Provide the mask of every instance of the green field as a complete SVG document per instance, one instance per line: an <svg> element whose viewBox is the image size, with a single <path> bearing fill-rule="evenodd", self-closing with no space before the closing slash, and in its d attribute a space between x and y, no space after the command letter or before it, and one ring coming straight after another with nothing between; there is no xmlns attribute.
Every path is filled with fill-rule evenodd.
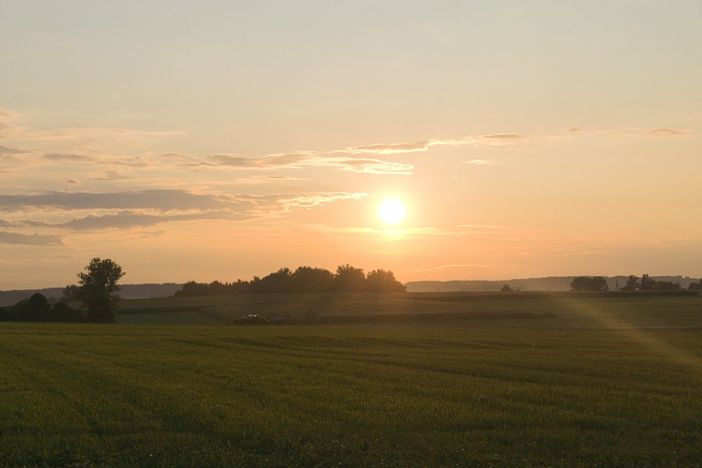
<svg viewBox="0 0 702 468"><path fill-rule="evenodd" d="M559 295L508 298L404 295L327 297L260 296L126 301L117 322L160 323L224 323L252 309L262 313L286 310L294 316L323 305L320 315L458 313L466 316L450 321L277 326L179 325L0 324L0 465L158 465L162 466L291 465L323 466L532 465L702 466L702 297L579 297ZM514 319L515 310L534 315Z"/></svg>
<svg viewBox="0 0 702 468"><path fill-rule="evenodd" d="M227 324L250 313L256 313L263 317L273 314L289 314L294 319L302 320L312 312L321 323L335 323L341 318L360 318L362 322L376 323L390 320L390 316L397 316L397 321L412 322L420 316L442 322L448 319L473 325L500 326L576 328L667 327L702 328L702 295L681 296L628 294L518 293L511 294L487 293L448 293L356 294L322 293L318 294L279 294L123 300L117 319L120 323L143 324L177 324L204 325Z"/></svg>

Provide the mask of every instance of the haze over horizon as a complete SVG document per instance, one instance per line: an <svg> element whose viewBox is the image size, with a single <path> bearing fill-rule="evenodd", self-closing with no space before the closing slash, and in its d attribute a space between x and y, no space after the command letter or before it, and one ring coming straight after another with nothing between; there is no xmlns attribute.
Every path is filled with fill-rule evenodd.
<svg viewBox="0 0 702 468"><path fill-rule="evenodd" d="M124 267L126 284L247 279L286 266L310 265L332 269L345 262L365 269L390 268L400 281L637 274L702 276L702 143L702 4L696 1L540 2L288 2L29 2L0 0L0 226L0 290L67 285L92 257L110 257Z"/></svg>

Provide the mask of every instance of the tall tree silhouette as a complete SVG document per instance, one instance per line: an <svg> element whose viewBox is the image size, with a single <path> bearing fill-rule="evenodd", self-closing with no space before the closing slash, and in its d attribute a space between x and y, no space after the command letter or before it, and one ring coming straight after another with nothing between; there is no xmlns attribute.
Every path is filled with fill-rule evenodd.
<svg viewBox="0 0 702 468"><path fill-rule="evenodd" d="M114 310L119 299L117 292L120 290L118 282L125 274L120 266L110 259L101 259L96 257L85 267L85 271L78 274L80 286L80 297L83 302L88 308L88 320L96 322L110 322L114 321Z"/></svg>

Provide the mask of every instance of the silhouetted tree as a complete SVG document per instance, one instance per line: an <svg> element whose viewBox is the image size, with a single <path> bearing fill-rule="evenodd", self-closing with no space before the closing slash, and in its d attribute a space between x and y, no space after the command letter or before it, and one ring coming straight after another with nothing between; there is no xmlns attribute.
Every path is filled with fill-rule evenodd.
<svg viewBox="0 0 702 468"><path fill-rule="evenodd" d="M175 297L237 294L294 293L327 292L337 291L350 292L397 292L405 290L404 286L394 278L392 271L376 270L368 274L367 279L362 270L348 265L342 265L337 270L336 274L332 274L329 270L307 266L302 266L293 271L287 268L283 268L262 278L256 276L250 281L238 280L232 283L223 283L216 281L208 284L191 281L185 284L175 293Z"/></svg>
<svg viewBox="0 0 702 468"><path fill-rule="evenodd" d="M267 293L281 293L292 292L293 286L293 276L292 272L289 268L285 267L260 279L261 280L256 281L252 288L252 292Z"/></svg>
<svg viewBox="0 0 702 468"><path fill-rule="evenodd" d="M581 276L573 279L570 284L572 291L600 291L604 292L609 290L606 280L602 276L592 277Z"/></svg>
<svg viewBox="0 0 702 468"><path fill-rule="evenodd" d="M58 322L79 322L83 321L83 317L80 311L74 309L68 305L64 302L57 302L52 308L50 314L50 320Z"/></svg>
<svg viewBox="0 0 702 468"><path fill-rule="evenodd" d="M366 290L370 292L401 292L405 291L405 287L400 282L396 280L392 271L388 271L379 269L369 272L366 278Z"/></svg>
<svg viewBox="0 0 702 468"><path fill-rule="evenodd" d="M81 290L79 286L75 285L68 285L63 288L62 295L62 299L64 302L79 301L81 298L80 294Z"/></svg>
<svg viewBox="0 0 702 468"><path fill-rule="evenodd" d="M501 292L506 293L513 292L513 290L508 284L504 284L500 290Z"/></svg>
<svg viewBox="0 0 702 468"><path fill-rule="evenodd" d="M335 275L334 276L334 290L346 292L359 292L364 290L365 282L365 276L362 269L356 268L346 264L338 267Z"/></svg>
<svg viewBox="0 0 702 468"><path fill-rule="evenodd" d="M0 307L0 321L16 321L17 319L16 309L13 307Z"/></svg>
<svg viewBox="0 0 702 468"><path fill-rule="evenodd" d="M27 303L27 314L26 320L31 321L45 321L49 319L51 307L46 297L40 293L34 293L29 299Z"/></svg>
<svg viewBox="0 0 702 468"><path fill-rule="evenodd" d="M93 258L89 264L85 268L86 272L82 272L78 274L80 286L80 295L81 299L88 309L88 320L92 321L109 322L114 321L114 309L119 299L117 292L119 289L118 282L125 274L120 266L110 259Z"/></svg>
<svg viewBox="0 0 702 468"><path fill-rule="evenodd" d="M108 297L96 297L89 303L87 319L89 322L106 323L115 321L113 303Z"/></svg>
<svg viewBox="0 0 702 468"><path fill-rule="evenodd" d="M63 302L59 302L52 307L44 295L35 292L29 299L24 299L18 302L14 306L8 307L0 308L0 321L22 321L45 322L71 322L82 321L82 314L69 306Z"/></svg>
<svg viewBox="0 0 702 468"><path fill-rule="evenodd" d="M332 287L333 279L333 275L329 270L307 266L302 266L297 268L293 274L293 278L295 285L295 290L298 292L324 292L329 291Z"/></svg>

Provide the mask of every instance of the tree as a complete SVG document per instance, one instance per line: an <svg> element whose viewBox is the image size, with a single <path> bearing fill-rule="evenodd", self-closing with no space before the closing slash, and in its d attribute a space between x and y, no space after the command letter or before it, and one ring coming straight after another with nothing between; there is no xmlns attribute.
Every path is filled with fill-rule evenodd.
<svg viewBox="0 0 702 468"><path fill-rule="evenodd" d="M283 293L292 292L293 274L289 268L285 267L279 269L279 270L264 277L257 282L256 283L254 292L269 293Z"/></svg>
<svg viewBox="0 0 702 468"><path fill-rule="evenodd" d="M306 266L299 266L293 274L294 288L296 292L325 292L330 290L332 286L333 276L331 272L325 269Z"/></svg>
<svg viewBox="0 0 702 468"><path fill-rule="evenodd" d="M346 264L338 267L334 279L334 288L336 291L351 292L360 292L364 290L365 284L365 276L362 269L356 268Z"/></svg>
<svg viewBox="0 0 702 468"><path fill-rule="evenodd" d="M604 292L609 290L606 280L600 276L594 277L590 277L583 276L574 278L570 284L572 291L600 291Z"/></svg>
<svg viewBox="0 0 702 468"><path fill-rule="evenodd" d="M63 288L62 295L62 300L65 302L77 301L80 300L80 294L81 290L79 286L75 285L68 285Z"/></svg>
<svg viewBox="0 0 702 468"><path fill-rule="evenodd" d="M30 298L27 304L27 309L28 315L25 319L31 321L45 321L49 319L51 308L51 306L45 296L39 293L35 293Z"/></svg>
<svg viewBox="0 0 702 468"><path fill-rule="evenodd" d="M88 321L107 322L114 321L114 309L119 299L117 293L119 290L118 282L125 274L120 266L110 259L93 258L89 264L85 267L86 271L78 274L80 286L80 297L83 302L88 308Z"/></svg>
<svg viewBox="0 0 702 468"><path fill-rule="evenodd" d="M114 312L114 307L113 303L109 298L103 297L95 297L90 303L88 307L88 313L87 318L89 322L104 323L115 321Z"/></svg>
<svg viewBox="0 0 702 468"><path fill-rule="evenodd" d="M506 293L513 292L513 290L508 284L504 284L500 290L501 292Z"/></svg>
<svg viewBox="0 0 702 468"><path fill-rule="evenodd" d="M400 282L395 279L393 272L379 269L369 272L366 278L366 290L370 292L405 292L405 287Z"/></svg>
<svg viewBox="0 0 702 468"><path fill-rule="evenodd" d="M83 317L80 311L74 309L68 305L64 302L59 302L53 305L50 315L50 321L61 322L78 322L83 321Z"/></svg>

